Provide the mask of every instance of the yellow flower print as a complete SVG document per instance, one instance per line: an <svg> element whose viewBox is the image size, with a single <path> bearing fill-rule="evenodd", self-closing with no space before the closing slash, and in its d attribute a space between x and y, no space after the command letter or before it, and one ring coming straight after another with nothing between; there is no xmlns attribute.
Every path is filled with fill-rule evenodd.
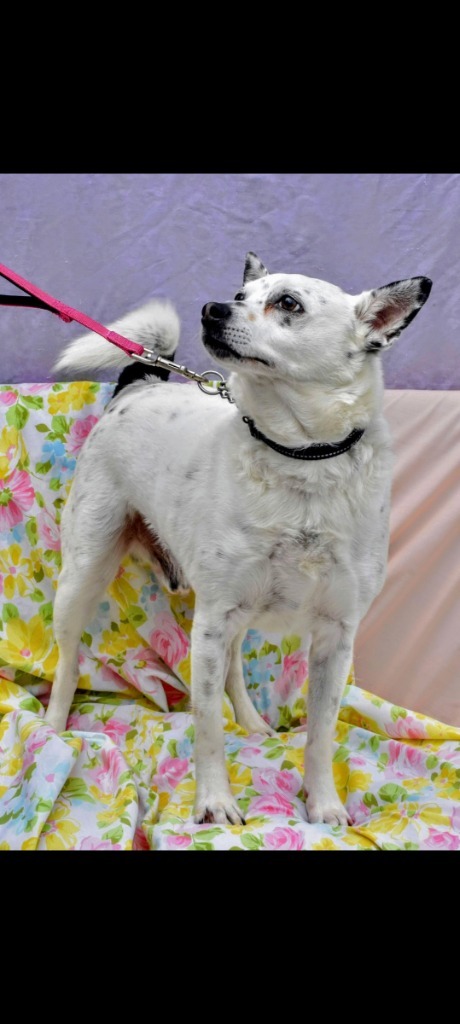
<svg viewBox="0 0 460 1024"><path fill-rule="evenodd" d="M0 433L0 478L7 476L15 466L13 459L17 448L18 432L15 427L6 427L6 425Z"/></svg>
<svg viewBox="0 0 460 1024"><path fill-rule="evenodd" d="M37 614L31 618L28 623L18 617L10 619L6 624L6 636L0 637L0 657L14 668L19 668L23 670L37 673L37 668L43 670L38 673L48 679L52 680L58 656L57 646L54 642L52 629L46 626L41 616Z"/></svg>
<svg viewBox="0 0 460 1024"><path fill-rule="evenodd" d="M342 722L362 728L380 736L386 736L384 729L374 720L368 716L361 713L351 706L340 707L339 717Z"/></svg>
<svg viewBox="0 0 460 1024"><path fill-rule="evenodd" d="M15 742L9 749L6 754L5 758L0 769L0 776L13 777L21 770L23 763L23 752L21 744L19 742Z"/></svg>
<svg viewBox="0 0 460 1024"><path fill-rule="evenodd" d="M106 654L113 657L126 653L126 648L138 646L142 641L135 629L128 624L121 625L122 632L118 632L110 630L104 630L102 633L102 641L99 645L98 650L101 654Z"/></svg>
<svg viewBox="0 0 460 1024"><path fill-rule="evenodd" d="M429 825L439 826L442 825L450 825L450 817L442 811L441 807L436 805L424 806L418 815L421 821Z"/></svg>
<svg viewBox="0 0 460 1024"><path fill-rule="evenodd" d="M333 773L334 781L340 800L345 804L348 788L348 782L350 773L348 766L345 762L333 762Z"/></svg>
<svg viewBox="0 0 460 1024"><path fill-rule="evenodd" d="M2 841L0 844L0 851L3 851L10 850L10 845L6 841Z"/></svg>
<svg viewBox="0 0 460 1024"><path fill-rule="evenodd" d="M38 835L34 837L30 837L23 842L21 846L21 850L33 850L37 849L39 839Z"/></svg>
<svg viewBox="0 0 460 1024"><path fill-rule="evenodd" d="M3 576L3 591L6 598L9 602L17 590L20 596L24 596L28 589L21 567L24 561L20 545L14 542L11 546L0 551L0 572Z"/></svg>
<svg viewBox="0 0 460 1024"><path fill-rule="evenodd" d="M350 773L348 783L348 790L351 792L360 791L364 792L370 788L372 784L372 774L357 770L352 770Z"/></svg>
<svg viewBox="0 0 460 1024"><path fill-rule="evenodd" d="M135 787L128 783L112 800L111 805L104 811L97 814L97 822L100 827L105 827L118 822L126 807L134 801L138 802Z"/></svg>
<svg viewBox="0 0 460 1024"><path fill-rule="evenodd" d="M240 789L251 784L252 774L250 768L236 762L231 763L229 766L229 776L231 784L238 787Z"/></svg>
<svg viewBox="0 0 460 1024"><path fill-rule="evenodd" d="M65 413L71 410L79 410L88 404L94 403L96 399L96 394L94 390L91 390L91 382L82 382L73 382L66 386L64 390L55 392L51 391L48 398L48 407L51 414Z"/></svg>
<svg viewBox="0 0 460 1024"><path fill-rule="evenodd" d="M349 735L350 731L350 727L347 723L337 720L336 727L335 738L334 736L336 742L342 744L346 741Z"/></svg>
<svg viewBox="0 0 460 1024"><path fill-rule="evenodd" d="M440 796L456 800L460 800L460 791L457 787L459 780L457 773L456 767L448 762L444 762L438 775L434 780L434 784Z"/></svg>
<svg viewBox="0 0 460 1024"><path fill-rule="evenodd" d="M191 656L189 652L184 659L183 659L176 665L175 670L177 674L184 683L189 686L191 685Z"/></svg>
<svg viewBox="0 0 460 1024"><path fill-rule="evenodd" d="M399 836L405 829L409 823L410 819L402 814L393 803L383 813L373 815L369 826L362 826L360 830L361 834L365 836L368 834L376 839L378 833L388 833L395 837Z"/></svg>
<svg viewBox="0 0 460 1024"><path fill-rule="evenodd" d="M80 829L80 824L69 818L70 809L61 803L55 806L50 816L43 827L42 836L47 850L62 850L74 848L76 837Z"/></svg>
<svg viewBox="0 0 460 1024"><path fill-rule="evenodd" d="M325 837L318 842L312 844L312 849L317 850L335 850L339 849L329 837Z"/></svg>
<svg viewBox="0 0 460 1024"><path fill-rule="evenodd" d="M115 579L108 588L108 592L115 600L124 611L130 606L138 604L139 598L139 593L134 589L129 580L135 578L135 574L127 571L122 565Z"/></svg>
<svg viewBox="0 0 460 1024"><path fill-rule="evenodd" d="M341 838L343 842L353 847L359 846L358 847L366 849L378 849L378 844L366 835L362 835L356 827L352 829L348 829L346 833Z"/></svg>

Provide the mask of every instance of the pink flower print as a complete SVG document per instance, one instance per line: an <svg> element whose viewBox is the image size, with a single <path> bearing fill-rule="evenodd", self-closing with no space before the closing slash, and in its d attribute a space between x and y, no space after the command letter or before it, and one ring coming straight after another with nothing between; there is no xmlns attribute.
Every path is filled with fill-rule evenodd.
<svg viewBox="0 0 460 1024"><path fill-rule="evenodd" d="M120 850L121 848L120 844L112 844L109 840L101 841L94 837L88 836L81 840L79 848L81 850L89 850L93 851L102 850Z"/></svg>
<svg viewBox="0 0 460 1024"><path fill-rule="evenodd" d="M189 769L189 763L187 759L183 759L168 757L159 765L158 771L155 777L158 783L162 782L167 784L168 788L172 791L187 773Z"/></svg>
<svg viewBox="0 0 460 1024"><path fill-rule="evenodd" d="M188 847L192 842L192 837L189 835L184 835L179 834L175 835L169 835L167 838L167 844L169 848L174 849L183 849Z"/></svg>
<svg viewBox="0 0 460 1024"><path fill-rule="evenodd" d="M294 809L292 803L278 793L269 794L253 799L248 810L248 815L255 816L259 814L266 814L271 815L280 814L286 816L292 816Z"/></svg>
<svg viewBox="0 0 460 1024"><path fill-rule="evenodd" d="M308 670L308 664L305 652L298 650L290 654L284 656L283 663L283 670L274 684L274 689L280 696L283 701L287 701L289 697L295 690L299 690L307 678Z"/></svg>
<svg viewBox="0 0 460 1024"><path fill-rule="evenodd" d="M370 810L366 806L362 800L361 794L357 793L352 793L347 799L346 809L355 824L359 825L365 821L370 817Z"/></svg>
<svg viewBox="0 0 460 1024"><path fill-rule="evenodd" d="M262 748L251 746L243 746L238 753L238 762L250 767L253 767L255 764L260 763L262 752Z"/></svg>
<svg viewBox="0 0 460 1024"><path fill-rule="evenodd" d="M59 527L50 513L46 509L42 509L37 516L37 526L40 537L48 549L56 550L60 550L61 544Z"/></svg>
<svg viewBox="0 0 460 1024"><path fill-rule="evenodd" d="M271 849L282 850L302 850L304 843L304 836L300 833L290 827L277 827L271 832L265 834L264 839L265 845Z"/></svg>
<svg viewBox="0 0 460 1024"><path fill-rule="evenodd" d="M5 531L17 525L23 518L23 512L28 511L33 503L34 499L34 490L31 484L29 474L25 471L16 469L7 477L0 480L0 530Z"/></svg>
<svg viewBox="0 0 460 1024"><path fill-rule="evenodd" d="M189 642L186 634L177 623L169 612L161 612L157 617L157 625L150 635L149 639L152 647L169 667L172 668L185 657L188 651Z"/></svg>
<svg viewBox="0 0 460 1024"><path fill-rule="evenodd" d="M453 810L451 816L451 822L452 828L456 830L460 835L460 806L456 806Z"/></svg>
<svg viewBox="0 0 460 1024"><path fill-rule="evenodd" d="M435 828L429 828L429 835L423 844L425 848L440 850L458 850L460 847L460 836L456 836L449 832L440 830Z"/></svg>
<svg viewBox="0 0 460 1024"><path fill-rule="evenodd" d="M409 715L405 717L400 717L394 722L388 722L387 727L387 734L394 737L421 739L426 738L425 730L422 721L416 719Z"/></svg>
<svg viewBox="0 0 460 1024"><path fill-rule="evenodd" d="M115 793L119 784L119 776L126 770L127 766L123 758L118 749L111 749L107 750L103 750L101 755L102 763L101 767L97 769L94 775L95 780L100 789L105 793Z"/></svg>
<svg viewBox="0 0 460 1024"><path fill-rule="evenodd" d="M393 741L389 741L388 748L389 758L386 769L391 768L391 774L400 778L404 778L410 775L420 776L424 774L425 766L425 755L421 750Z"/></svg>
<svg viewBox="0 0 460 1024"><path fill-rule="evenodd" d="M89 415L83 419L74 421L69 432L67 442L67 450L69 454L76 455L82 447L84 442L94 426L98 421L97 416Z"/></svg>
<svg viewBox="0 0 460 1024"><path fill-rule="evenodd" d="M0 391L0 400L4 405L9 406L16 402L16 393L13 391Z"/></svg>
<svg viewBox="0 0 460 1024"><path fill-rule="evenodd" d="M295 796L299 790L301 784L296 772L287 770L277 770L273 768L264 768L253 770L253 786L263 794L269 794L278 793L284 796Z"/></svg>
<svg viewBox="0 0 460 1024"><path fill-rule="evenodd" d="M115 744L119 742L131 728L130 725L119 721L115 719L111 719L102 725L102 730Z"/></svg>

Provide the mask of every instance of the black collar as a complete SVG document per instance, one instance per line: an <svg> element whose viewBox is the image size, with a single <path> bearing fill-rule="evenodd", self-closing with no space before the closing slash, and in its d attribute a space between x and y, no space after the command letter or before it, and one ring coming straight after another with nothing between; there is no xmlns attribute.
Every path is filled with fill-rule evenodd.
<svg viewBox="0 0 460 1024"><path fill-rule="evenodd" d="M364 429L355 429L342 441L336 444L312 444L306 447L300 448L288 448L273 441L268 438L256 428L253 419L243 415L242 419L248 425L251 435L255 438L263 442L276 451L289 457L306 460L316 460L330 458L334 457L343 453L350 449L354 444L360 440L364 433Z"/></svg>

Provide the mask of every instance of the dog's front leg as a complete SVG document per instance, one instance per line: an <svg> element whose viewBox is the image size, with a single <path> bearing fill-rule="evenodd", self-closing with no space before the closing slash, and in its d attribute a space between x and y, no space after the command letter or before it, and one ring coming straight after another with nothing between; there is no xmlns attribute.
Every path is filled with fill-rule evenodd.
<svg viewBox="0 0 460 1024"><path fill-rule="evenodd" d="M316 628L312 633L312 641L309 660L309 676L307 738L305 757L305 788L307 795L306 806L310 823L325 822L334 825L351 823L351 819L337 795L332 772L333 741L340 702L351 664L354 638L356 630L342 622L337 622L325 617L317 620Z"/></svg>
<svg viewBox="0 0 460 1024"><path fill-rule="evenodd" d="M245 821L231 791L225 761L223 719L222 707L226 666L226 654L228 641L226 620L213 613L196 609L191 638L192 660L192 703L195 725L195 762L196 782L195 821L240 824Z"/></svg>

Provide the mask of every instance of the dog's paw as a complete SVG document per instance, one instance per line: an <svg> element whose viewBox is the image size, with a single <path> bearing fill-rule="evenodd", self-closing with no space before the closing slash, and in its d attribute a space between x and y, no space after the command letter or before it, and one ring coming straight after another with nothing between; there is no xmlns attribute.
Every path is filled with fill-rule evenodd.
<svg viewBox="0 0 460 1024"><path fill-rule="evenodd" d="M346 809L339 799L336 792L320 799L308 796L306 802L306 807L309 824L325 823L333 826L342 825L353 825L352 820Z"/></svg>
<svg viewBox="0 0 460 1024"><path fill-rule="evenodd" d="M237 724L247 731L249 735L256 734L266 735L272 737L276 735L274 730L268 724L259 714L254 707L251 707L238 714L236 717Z"/></svg>
<svg viewBox="0 0 460 1024"><path fill-rule="evenodd" d="M245 821L241 811L233 796L230 792L220 792L201 798L197 798L194 810L194 820L196 824L207 823L244 825Z"/></svg>

